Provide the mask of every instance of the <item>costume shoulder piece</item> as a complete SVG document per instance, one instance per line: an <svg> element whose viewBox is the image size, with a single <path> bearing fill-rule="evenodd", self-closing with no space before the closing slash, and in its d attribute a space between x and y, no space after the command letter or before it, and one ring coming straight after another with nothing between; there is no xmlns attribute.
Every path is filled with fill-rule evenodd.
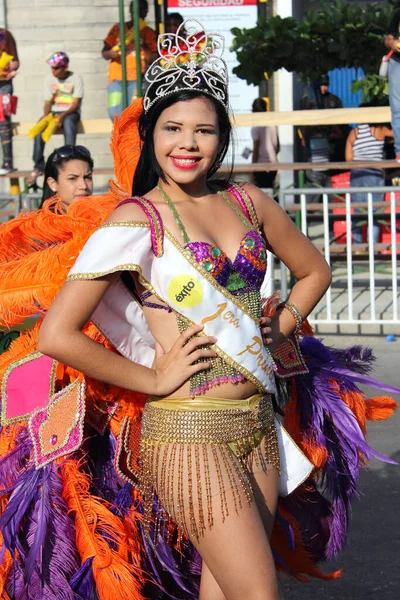
<svg viewBox="0 0 400 600"><path fill-rule="evenodd" d="M164 252L164 234L163 225L158 212L152 203L144 198L136 197L122 201L119 206L129 203L137 204L143 211L146 221L133 220L129 221L110 221L100 226L87 241L69 274L66 280L89 279L95 279L117 271L137 271L141 273L143 264L148 263L153 257L161 257Z"/></svg>
<svg viewBox="0 0 400 600"><path fill-rule="evenodd" d="M241 206L244 213L254 228L258 230L259 228L259 224L257 216L252 199L245 189L240 185L233 183L226 189L233 194Z"/></svg>

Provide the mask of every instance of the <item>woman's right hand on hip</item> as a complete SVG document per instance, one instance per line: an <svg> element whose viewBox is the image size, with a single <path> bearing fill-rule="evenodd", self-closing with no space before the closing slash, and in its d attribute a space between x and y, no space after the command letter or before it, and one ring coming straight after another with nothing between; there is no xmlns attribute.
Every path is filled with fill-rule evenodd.
<svg viewBox="0 0 400 600"><path fill-rule="evenodd" d="M158 342L156 344L156 354L153 366L153 370L155 374L154 381L155 390L153 395L160 396L165 396L171 393L180 387L194 374L200 371L209 369L212 361L208 360L197 363L198 359L211 359L217 357L217 353L208 347L216 343L217 338L213 336L195 336L203 330L204 325L194 325L182 333L168 352L165 353Z"/></svg>

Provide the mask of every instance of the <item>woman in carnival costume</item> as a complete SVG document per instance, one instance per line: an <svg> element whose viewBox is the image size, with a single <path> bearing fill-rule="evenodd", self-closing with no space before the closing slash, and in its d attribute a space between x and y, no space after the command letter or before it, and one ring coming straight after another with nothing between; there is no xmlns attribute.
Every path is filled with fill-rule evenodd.
<svg viewBox="0 0 400 600"><path fill-rule="evenodd" d="M31 221L28 235L20 219L18 251L30 280L14 292L18 255L13 265L3 268L2 318L8 324L39 310L47 315L34 332L15 342L3 367L3 430L0 440L6 449L2 483L3 587L12 598L18 589L47 584L45 598L139 598L144 568L158 574L155 558L174 582L174 591L190 598L187 579L179 579L164 541L187 557L191 542L202 561L200 598L279 598L274 564L302 580L312 576L330 579L339 573L323 574L316 563L336 556L346 541L347 516L361 463L376 453L364 441L366 419L387 419L396 403L386 396L367 400L355 384L372 382L367 376L372 354L357 347L344 352L327 348L314 338L304 320L330 284L328 266L277 205L254 186L216 182L212 177L224 158L229 142L227 79L220 36L193 32L194 22L185 23L186 37L159 39L160 58L146 73L149 83L139 121L142 146L134 180L134 198L123 200L139 151L123 127L131 124L137 104L118 123L113 139L119 183L103 201L85 200L73 204L48 234L47 272L28 266L30 249L45 236ZM287 300L280 305L270 299L263 312L260 288L266 269L267 247L288 265L298 280ZM55 577L60 578L76 595L56 596ZM31 382L30 393L24 393L21 374ZM58 518L69 535L56 536ZM12 241L11 231L5 231L4 243ZM72 264L66 283L52 302ZM136 523L143 506L143 526Z"/></svg>

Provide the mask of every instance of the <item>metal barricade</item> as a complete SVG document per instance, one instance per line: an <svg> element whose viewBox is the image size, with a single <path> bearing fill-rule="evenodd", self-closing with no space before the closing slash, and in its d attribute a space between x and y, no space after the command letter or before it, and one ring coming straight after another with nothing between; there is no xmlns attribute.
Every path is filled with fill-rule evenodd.
<svg viewBox="0 0 400 600"><path fill-rule="evenodd" d="M400 267L398 256L400 252L400 188L396 187L357 188L309 188L280 190L280 204L291 216L300 213L300 226L303 233L308 236L321 251L332 269L333 277L332 285L310 316L310 320L314 325L329 324L336 325L353 324L400 325L398 309L398 279ZM286 297L291 284L290 275L285 265L280 264L280 275L273 258L270 254L270 266L269 279L264 288L270 293L278 289L282 297ZM385 241L374 242L373 220L385 222ZM366 238L362 243L353 243L354 224L360 225L363 221ZM333 236L331 224L342 219L344 232L341 241ZM353 193L363 193L366 197L366 202L352 202ZM322 204L311 204L307 199L317 194L322 195ZM385 202L373 202L373 194L384 194ZM289 196L295 199L295 204L286 202ZM338 208L344 211L342 215L335 214Z"/></svg>

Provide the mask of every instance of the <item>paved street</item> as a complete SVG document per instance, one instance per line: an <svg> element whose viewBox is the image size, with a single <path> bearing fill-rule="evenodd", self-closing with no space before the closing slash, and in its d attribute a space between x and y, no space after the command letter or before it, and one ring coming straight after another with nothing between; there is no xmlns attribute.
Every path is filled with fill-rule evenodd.
<svg viewBox="0 0 400 600"><path fill-rule="evenodd" d="M348 546L338 562L331 565L332 569L343 567L343 574L340 579L329 583L317 581L305 585L287 578L283 579L284 600L397 600L400 596L400 467L384 464L374 460L370 466L370 470L362 473L360 481L361 498L354 506ZM386 342L384 337L375 338L361 337L353 338L326 336L325 341L328 345L343 346L361 343L372 347L378 359L375 374L377 379L400 388L400 339L393 343ZM369 424L369 443L376 449L400 462L400 409L391 421Z"/></svg>

